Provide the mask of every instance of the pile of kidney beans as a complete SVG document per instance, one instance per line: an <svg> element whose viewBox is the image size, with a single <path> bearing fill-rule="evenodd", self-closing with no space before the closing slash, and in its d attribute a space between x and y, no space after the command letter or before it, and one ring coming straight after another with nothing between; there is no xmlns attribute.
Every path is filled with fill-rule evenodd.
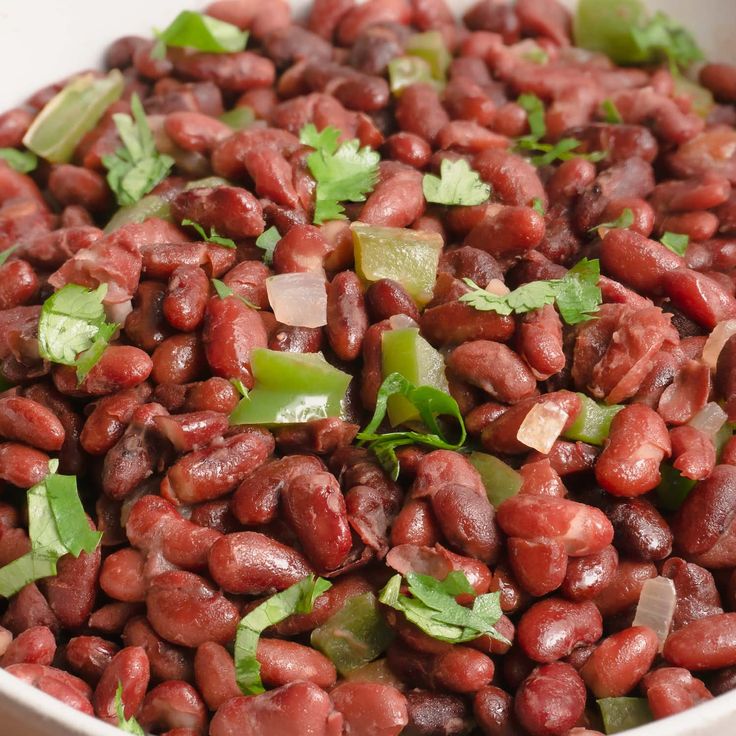
<svg viewBox="0 0 736 736"><path fill-rule="evenodd" d="M488 736L590 734L601 727L594 698L629 695L648 698L654 717L668 716L736 686L736 439L726 443L718 466L712 437L686 423L709 401L722 400L735 421L736 337L727 340L714 373L700 358L707 337L720 321L736 317L736 67L709 64L699 77L719 102L704 120L675 91L667 68L625 68L571 46L569 13L553 0L481 0L457 25L445 0L317 0L305 25L294 24L284 1L218 0L206 12L251 31L249 51L220 55L170 49L164 59L152 58L152 40L124 36L107 50L106 65L123 70L127 90L75 150L73 161L23 175L0 163L0 249L21 244L0 270L0 357L2 374L16 386L0 396L0 565L29 551L24 490L45 477L49 457L59 457L61 472L75 475L103 544L95 553L61 558L58 575L29 585L1 605L0 667L80 710L115 724L114 693L120 681L126 710L149 732L180 736L310 735L451 736L475 730ZM425 338L448 355L448 378L474 444L519 469L522 491L493 512L477 472L462 453L403 447L400 482L392 482L371 454L352 440L371 414L381 379L381 336L397 313L416 319ZM483 638L461 646L437 642L395 614L386 618L397 633L384 661L362 679L338 682L332 662L308 644L310 634L354 595L378 590L394 572L413 569L441 576L461 569L478 592L500 591L504 614L497 627L513 644ZM364 204L347 205L352 220L438 232L446 239L432 302L421 313L399 284L386 279L365 287L354 273L348 220L312 226L314 187L297 134L307 122L333 126L382 152L379 182ZM273 429L227 425L239 397L231 377L253 386L248 354L255 347L323 354L353 376L344 417ZM195 241L177 225L154 217L104 235L101 229L115 210L100 157L120 147L112 114L128 110L133 91L142 98L159 146L176 158L176 169L154 192L169 201L176 223L186 217L237 241L237 251ZM39 309L55 282L107 283L110 313L125 326L80 387L72 368L41 361L36 340ZM560 276L583 256L601 259L603 304L596 319L570 328L551 306L519 317L477 311L459 301L466 276L481 284L500 278L510 287ZM247 698L238 693L231 650L238 621L255 603L314 572L334 583L309 615L293 616L263 636L257 650L267 693ZM575 391L624 405L603 448L559 439L546 456L516 440L518 425L535 402L554 404L574 416L581 402ZM270 274L322 269L328 274L328 325L317 329L278 325L269 309L264 281ZM385 71L411 32L439 29L454 54L445 90L418 83L393 100ZM515 99L524 91L544 99L549 140L576 135L586 151L607 151L598 164L578 157L540 170L512 151L512 139L528 132L527 116ZM445 208L425 204L421 177L447 157L467 159L494 191L487 205ZM672 631L661 654L653 631L631 623L643 582L659 574L673 580L678 596ZM664 459L699 482L678 513L663 512L651 490ZM35 113L63 86L57 83L0 116L0 147L18 146ZM235 133L217 117L237 104L252 107L258 123ZM253 238L273 224L283 236L268 268ZM593 228L628 209L635 214L632 226L598 236ZM215 296L209 278L217 277L262 310ZM657 242L665 230L690 235L684 258ZM224 176L232 185L184 191L187 180ZM612 99L624 123L602 123L599 104ZM543 66L525 56L531 37L549 56Z"/></svg>

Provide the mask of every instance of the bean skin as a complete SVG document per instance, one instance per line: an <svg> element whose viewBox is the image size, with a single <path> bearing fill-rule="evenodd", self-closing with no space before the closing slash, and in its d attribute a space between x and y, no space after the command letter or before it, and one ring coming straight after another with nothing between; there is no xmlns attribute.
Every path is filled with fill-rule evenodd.
<svg viewBox="0 0 736 736"><path fill-rule="evenodd" d="M116 690L122 683L122 699L125 717L130 718L136 714L143 701L149 680L149 667L148 660L143 649L139 647L126 647L118 652L112 659L103 672L94 692L93 702L97 716L108 723L117 724L118 720L114 703Z"/></svg>

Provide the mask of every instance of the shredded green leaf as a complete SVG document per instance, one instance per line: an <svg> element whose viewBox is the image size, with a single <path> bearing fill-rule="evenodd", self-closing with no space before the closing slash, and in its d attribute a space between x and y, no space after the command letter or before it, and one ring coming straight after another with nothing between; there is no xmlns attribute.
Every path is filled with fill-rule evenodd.
<svg viewBox="0 0 736 736"><path fill-rule="evenodd" d="M114 703L115 710L118 721L117 726L122 731L140 736L146 736L141 726L134 717L127 719L124 712L124 704L122 698L122 682L118 681L118 685L116 689Z"/></svg>
<svg viewBox="0 0 736 736"><path fill-rule="evenodd" d="M214 228L210 228L209 236L201 225L189 219L184 219L181 223L182 226L188 226L193 228L199 235L203 241L231 249L235 249L237 247L235 243L232 239L220 236Z"/></svg>
<svg viewBox="0 0 736 736"><path fill-rule="evenodd" d="M546 134L545 109L542 100L536 95L529 93L524 93L517 98L517 102L527 113L528 122L530 129L530 133L516 139L516 146L517 150L531 153L530 162L539 167L551 164L558 160L565 161L574 158L583 158L590 161L600 161L606 156L606 152L598 151L587 153L575 152L582 142L572 137L563 138L553 144L541 142Z"/></svg>
<svg viewBox="0 0 736 736"><path fill-rule="evenodd" d="M137 94L133 94L131 101L132 116L122 113L116 113L113 118L123 144L114 154L110 154L102 156L102 162L108 171L107 180L120 206L133 205L165 178L174 164L174 160L170 156L158 153L141 101Z"/></svg>
<svg viewBox="0 0 736 736"><path fill-rule="evenodd" d="M3 251L0 251L0 266L2 266L19 246L19 244L16 244L8 248Z"/></svg>
<svg viewBox="0 0 736 736"><path fill-rule="evenodd" d="M316 149L307 159L307 164L317 184L315 204L314 223L319 224L329 220L346 219L341 201L363 202L378 180L380 155L367 146L360 149L360 143L356 138L338 145L340 131L329 126L319 133L311 122L300 131L300 142Z"/></svg>
<svg viewBox="0 0 736 736"><path fill-rule="evenodd" d="M541 198L535 197L532 201L532 208L536 211L542 216L545 216L545 210L543 202Z"/></svg>
<svg viewBox="0 0 736 736"><path fill-rule="evenodd" d="M261 633L269 627L279 623L291 615L298 613L310 613L317 598L333 586L330 582L320 577L316 578L311 574L299 582L272 596L246 614L238 624L234 652L237 684L244 695L252 695L265 692L260 675L260 664L256 658L257 645Z"/></svg>
<svg viewBox="0 0 736 736"><path fill-rule="evenodd" d="M410 595L401 593L402 576L398 574L392 577L379 594L379 599L383 604L402 612L407 619L433 638L452 643L471 641L485 635L503 642L509 643L494 627L502 615L499 592L475 596L472 608L462 606L456 602L456 595L474 595L474 591L465 574L459 571L453 571L442 582L428 575L409 572L405 577Z"/></svg>
<svg viewBox="0 0 736 736"><path fill-rule="evenodd" d="M470 206L482 204L489 199L491 192L490 186L481 180L480 175L472 169L466 160L461 158L455 161L444 159L441 164L440 178L430 173L423 176L423 190L425 198L428 202L446 205L457 205Z"/></svg>
<svg viewBox="0 0 736 736"><path fill-rule="evenodd" d="M701 61L705 57L691 34L679 24L662 12L656 12L643 27L631 27L632 37L642 54L652 61L658 58L666 58L672 70L677 74L680 68L686 68L696 61Z"/></svg>
<svg viewBox="0 0 736 736"><path fill-rule="evenodd" d="M480 311L492 311L504 315L524 313L555 303L563 319L569 324L573 325L590 319L595 315L602 300L601 292L598 283L600 276L600 268L598 259L591 260L584 258L568 271L562 279L530 282L521 286L505 295L499 295L486 291L469 279L463 279L472 291L460 297L460 301L467 304Z"/></svg>
<svg viewBox="0 0 736 736"><path fill-rule="evenodd" d="M272 226L264 231L255 241L256 246L264 250L263 260L269 266L273 261L273 255L276 247L281 238L281 236L276 226Z"/></svg>
<svg viewBox="0 0 736 736"><path fill-rule="evenodd" d="M680 256L684 256L689 244L689 235L676 233L666 231L660 239L661 244Z"/></svg>
<svg viewBox="0 0 736 736"><path fill-rule="evenodd" d="M412 444L421 444L442 449L456 450L463 446L467 437L465 426L457 403L450 395L431 386L415 386L400 373L394 372L385 378L378 392L375 411L371 421L356 438L362 443L366 443L384 468L395 481L399 477L400 465L395 451L399 447ZM389 397L399 394L416 407L425 426L430 432L404 431L378 433L378 429L385 417ZM459 426L459 438L454 442L448 439L438 420L441 415L451 417Z"/></svg>
<svg viewBox="0 0 736 736"><path fill-rule="evenodd" d="M231 378L230 382L235 388L242 397L248 397L249 393L248 389L246 388L241 379L237 378Z"/></svg>
<svg viewBox="0 0 736 736"><path fill-rule="evenodd" d="M609 99L606 99L600 104L604 114L604 122L611 124L619 124L623 123L623 119L613 100Z"/></svg>
<svg viewBox="0 0 736 736"><path fill-rule="evenodd" d="M211 282L218 296L222 299L232 296L240 300L247 306L258 311L260 308L241 295L235 293L232 289L219 279L212 278Z"/></svg>
<svg viewBox="0 0 736 736"><path fill-rule="evenodd" d="M57 475L58 461L53 459L49 464L49 475L27 491L28 522L31 551L0 569L0 597L9 598L28 584L36 580L55 575L57 571L57 560L68 553L78 557L81 552L93 553L101 541L102 533L91 531L79 497L75 476Z"/></svg>
<svg viewBox="0 0 736 736"><path fill-rule="evenodd" d="M99 359L119 325L106 322L105 310L102 303L107 291L107 284L101 284L95 291L76 284L67 284L45 301L42 307L38 329L39 350L41 357L52 362L77 367L77 378L80 383Z"/></svg>
<svg viewBox="0 0 736 736"><path fill-rule="evenodd" d="M625 208L615 220L608 222L598 224L588 230L589 233L598 231L599 229L606 228L604 229L629 228L634 222L634 216L633 211L629 208Z"/></svg>
<svg viewBox="0 0 736 736"><path fill-rule="evenodd" d="M0 148L0 159L5 160L12 169L24 174L29 173L37 167L38 163L38 158L36 154L31 151L23 151L13 148Z"/></svg>
<svg viewBox="0 0 736 736"><path fill-rule="evenodd" d="M186 47L209 53L230 53L243 51L246 46L249 34L240 30L237 26L197 12L185 10L180 13L164 31L153 31L158 40L150 56L158 60L165 56L166 47Z"/></svg>

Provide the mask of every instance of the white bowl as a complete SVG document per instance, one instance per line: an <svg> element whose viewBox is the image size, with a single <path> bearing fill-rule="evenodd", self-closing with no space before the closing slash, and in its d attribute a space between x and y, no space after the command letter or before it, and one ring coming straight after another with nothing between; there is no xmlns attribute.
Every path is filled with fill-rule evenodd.
<svg viewBox="0 0 736 736"><path fill-rule="evenodd" d="M204 7L205 0L77 0L0 0L0 69L4 71L0 90L0 111L19 103L37 89L81 69L97 66L108 43L121 35L150 33L152 27L163 27L184 7ZM78 712L0 670L0 736L119 736L119 730ZM736 0L648 0L646 4L655 9L664 10L692 31L710 59L736 62ZM626 732L632 736L727 736L736 733L736 695L734 691L678 715ZM473 4L475 0L448 0L448 4L459 12ZM309 7L311 0L291 0L297 11ZM571 7L576 0L565 0Z"/></svg>

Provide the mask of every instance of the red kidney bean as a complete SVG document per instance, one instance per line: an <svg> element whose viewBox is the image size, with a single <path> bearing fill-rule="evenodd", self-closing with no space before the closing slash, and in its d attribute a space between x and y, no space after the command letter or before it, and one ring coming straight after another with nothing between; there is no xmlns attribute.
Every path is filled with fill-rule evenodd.
<svg viewBox="0 0 736 736"><path fill-rule="evenodd" d="M89 169L69 164L60 164L52 167L48 180L48 186L51 193L62 205L81 205L91 212L103 212L109 209L111 201L110 191L104 178L98 173Z"/></svg>
<svg viewBox="0 0 736 736"><path fill-rule="evenodd" d="M209 641L200 645L197 649L194 660L194 678L198 690L202 695L209 709L215 711L224 703L242 694L236 682L234 662L230 654L222 645Z"/></svg>
<svg viewBox="0 0 736 736"><path fill-rule="evenodd" d="M0 479L8 482L15 486L22 488L29 488L44 479L48 473L48 467L49 457L44 453L29 447L16 443L0 443Z"/></svg>
<svg viewBox="0 0 736 736"><path fill-rule="evenodd" d="M672 631L676 631L692 621L712 615L722 613L721 598L712 574L706 569L677 557L671 557L662 564L661 574L673 580L677 594L676 606L672 624Z"/></svg>
<svg viewBox="0 0 736 736"><path fill-rule="evenodd" d="M162 304L163 314L170 325L176 329L185 332L191 332L197 328L203 320L209 295L209 280L200 266L185 265L176 269L169 280L167 291Z"/></svg>
<svg viewBox="0 0 736 736"><path fill-rule="evenodd" d="M148 619L155 632L168 642L194 648L207 641L214 641L225 644L233 639L239 618L239 612L235 605L208 584L203 578L188 572L172 571L158 575L150 583L146 597Z"/></svg>
<svg viewBox="0 0 736 736"><path fill-rule="evenodd" d="M580 674L588 687L597 698L622 697L631 691L650 668L657 652L659 642L654 631L644 626L634 626L609 636L598 645L581 669Z"/></svg>
<svg viewBox="0 0 736 736"><path fill-rule="evenodd" d="M352 546L352 542L344 500L337 480L330 473L314 473L293 478L283 489L281 495L284 512L287 520L294 530L311 562L319 569L330 570L338 568L346 558Z"/></svg>
<svg viewBox="0 0 736 736"><path fill-rule="evenodd" d="M491 685L484 688L475 693L473 704L473 712L476 721L484 736L512 736L514 730L512 705L513 701L509 694L497 687Z"/></svg>
<svg viewBox="0 0 736 736"><path fill-rule="evenodd" d="M179 333L167 338L156 348L152 356L153 368L150 376L156 384L169 383L183 384L202 378L206 375L208 358L207 349L199 335L195 333Z"/></svg>
<svg viewBox="0 0 736 736"><path fill-rule="evenodd" d="M340 733L342 726L342 716L333 710L333 705L327 693L311 682L293 682L271 691L252 697L236 697L221 706L213 718L210 728L210 736L252 736L267 733L273 736L287 736L294 733L294 724L298 723L305 733L316 736L329 736Z"/></svg>
<svg viewBox="0 0 736 736"><path fill-rule="evenodd" d="M337 39L341 45L350 45L355 42L360 34L370 26L383 23L393 23L406 25L410 22L411 14L410 5L404 0L378 0L367 7L360 5L355 5L340 13L341 19L337 28Z"/></svg>
<svg viewBox="0 0 736 736"><path fill-rule="evenodd" d="M143 579L144 561L143 555L135 549L129 548L124 548L113 553L104 560L100 574L99 584L103 591L113 599L129 602L143 602L145 598L145 583Z"/></svg>
<svg viewBox="0 0 736 736"><path fill-rule="evenodd" d="M598 552L590 555L569 560L561 587L561 593L567 598L576 602L593 599L611 583L615 574L618 563L618 554L615 547L609 545Z"/></svg>
<svg viewBox="0 0 736 736"><path fill-rule="evenodd" d="M702 681L692 677L691 673L684 669L671 667L664 667L646 674L641 682L641 687L645 694L654 717L658 719L672 715L705 701L713 697Z"/></svg>
<svg viewBox="0 0 736 736"><path fill-rule="evenodd" d="M255 429L243 431L208 447L190 452L170 467L161 485L162 495L175 504L205 501L220 497L231 491L255 468L262 464L275 448L272 434Z"/></svg>
<svg viewBox="0 0 736 736"><path fill-rule="evenodd" d="M416 83L406 88L399 99L396 111L396 117L399 127L403 131L417 135L430 143L434 142L439 132L449 121L449 117L440 102L438 94L435 88L428 84Z"/></svg>
<svg viewBox="0 0 736 736"><path fill-rule="evenodd" d="M717 394L725 400L725 408L730 420L731 416L736 416L736 402L733 398L733 389L736 384L736 340L731 336L727 340L718 356L716 370L714 385Z"/></svg>
<svg viewBox="0 0 736 736"><path fill-rule="evenodd" d="M121 633L126 623L131 617L140 613L142 609L141 605L121 602L113 602L102 606L91 614L88 621L89 628L111 636L115 636Z"/></svg>
<svg viewBox="0 0 736 736"><path fill-rule="evenodd" d="M430 497L432 510L439 526L450 545L462 553L480 560L488 564L493 564L497 559L501 544L495 520L495 512L485 495L480 495L475 488L457 483L441 485Z"/></svg>
<svg viewBox="0 0 736 736"><path fill-rule="evenodd" d="M418 464L415 478L411 490L411 498L418 498L432 497L441 487L447 484L459 484L473 490L475 494L485 499L486 495L485 487L479 473L466 457L448 450L436 450L423 456Z"/></svg>
<svg viewBox="0 0 736 736"><path fill-rule="evenodd" d="M557 662L537 667L520 685L514 701L514 712L521 726L533 736L560 736L564 734L576 724L584 711L586 694L585 685L575 670L568 664Z"/></svg>
<svg viewBox="0 0 736 736"><path fill-rule="evenodd" d="M42 450L53 451L58 450L62 447L65 436L64 427L54 413L41 404L28 398L16 397L0 398L0 435L8 439L28 444Z"/></svg>
<svg viewBox="0 0 736 736"><path fill-rule="evenodd" d="M671 554L673 538L669 526L652 504L644 499L636 498L608 503L603 507L614 528L614 544L619 552L631 558L647 561L664 559Z"/></svg>
<svg viewBox="0 0 736 736"><path fill-rule="evenodd" d="M179 452L188 452L202 447L208 444L217 437L221 437L226 431L229 425L227 416L220 413L206 410L204 411L181 414L173 416L159 415L154 418L156 428L174 447Z"/></svg>
<svg viewBox="0 0 736 736"><path fill-rule="evenodd" d="M646 581L657 576L657 568L653 563L637 562L621 559L608 586L595 596L594 602L604 617L614 616L625 612L637 604L643 586Z"/></svg>
<svg viewBox="0 0 736 736"><path fill-rule="evenodd" d="M464 247L474 247L485 251L496 258L515 258L539 246L545 235L545 220L534 208L523 206L503 206L495 210L490 210L481 222L469 232L464 241Z"/></svg>
<svg viewBox="0 0 736 736"><path fill-rule="evenodd" d="M10 601L2 620L2 625L16 635L29 628L36 626L47 626L56 634L59 630L59 621L49 605L46 599L35 584L31 583L22 588Z"/></svg>
<svg viewBox="0 0 736 736"><path fill-rule="evenodd" d="M254 532L238 532L223 537L212 545L209 555L209 568L212 578L225 590L232 593L256 595L275 589L281 590L299 581L311 572L311 568L303 556L293 549L262 534Z"/></svg>
<svg viewBox="0 0 736 736"><path fill-rule="evenodd" d="M409 721L406 697L396 688L389 684L377 682L344 682L330 692L330 697L336 710L342 714L345 729L354 736L398 736Z"/></svg>
<svg viewBox="0 0 736 736"><path fill-rule="evenodd" d="M193 736L197 735L202 736L206 733L207 719L207 710L200 696L194 688L186 682L175 680L171 680L159 684L150 691L146 695L137 718L140 725L148 731L161 731L165 729L170 733L172 729L188 729Z"/></svg>
<svg viewBox="0 0 736 736"><path fill-rule="evenodd" d="M660 398L657 411L667 423L680 424L690 421L700 409L705 406L711 391L711 383L710 370L702 363L696 360L688 360L678 367L672 383L664 389Z"/></svg>
<svg viewBox="0 0 736 736"><path fill-rule="evenodd" d="M578 557L596 553L611 543L613 536L613 528L609 520L598 509L566 499L544 496L518 495L503 502L497 509L497 520L500 527L507 535L529 540L548 539L559 541L563 544L567 555Z"/></svg>
<svg viewBox="0 0 736 736"><path fill-rule="evenodd" d="M302 644L276 639L261 638L258 643L256 657L261 667L261 676L264 683L270 687L279 687L288 683L302 680L311 682L323 688L328 689L334 686L337 677L335 667L329 659L319 652Z"/></svg>
<svg viewBox="0 0 736 736"><path fill-rule="evenodd" d="M427 502L419 500L408 500L394 520L391 526L391 545L396 546L404 544L413 544L423 546L432 546L440 540L440 532L437 520L435 519L430 506Z"/></svg>
<svg viewBox="0 0 736 736"><path fill-rule="evenodd" d="M203 81L212 81L222 90L241 92L252 88L269 87L274 83L275 71L272 61L257 54L246 51L228 54L226 58L219 54L197 53L189 53L179 49L170 49L168 57L173 63L175 70L183 76Z"/></svg>
<svg viewBox="0 0 736 736"><path fill-rule="evenodd" d="M234 265L236 256L235 251L214 244L174 242L170 243L141 244L140 249L143 259L143 271L149 278L165 280L169 279L177 268L186 265L201 266L214 277L220 277ZM181 242L184 238L183 234L169 236Z"/></svg>
<svg viewBox="0 0 736 736"><path fill-rule="evenodd" d="M455 645L445 652L437 656L433 664L432 675L436 682L444 688L457 693L473 693L490 684L494 673L494 666L492 660L484 654L471 648L459 645Z"/></svg>
<svg viewBox="0 0 736 736"><path fill-rule="evenodd" d="M676 666L696 671L714 669L733 666L736 662L736 613L721 613L699 619L670 634L665 643L663 653L665 659Z"/></svg>
<svg viewBox="0 0 736 736"><path fill-rule="evenodd" d="M534 199L539 198L546 209L547 201L547 195L536 170L527 160L506 150L498 148L489 148L476 156L472 166L479 172L483 180L491 185L498 200L502 203L508 205L531 207Z"/></svg>
<svg viewBox="0 0 736 736"><path fill-rule="evenodd" d="M559 475L553 468L549 459L543 459L532 462L527 462L518 471L522 478L522 485L518 493L545 496L565 497L567 491Z"/></svg>
<svg viewBox="0 0 736 736"><path fill-rule="evenodd" d="M0 146L5 147L17 147L21 145L23 136L33 120L33 116L30 111L20 107L6 110L0 117Z"/></svg>
<svg viewBox="0 0 736 736"><path fill-rule="evenodd" d="M5 310L27 303L37 292L39 285L39 280L33 268L26 260L12 260L0 266L0 309Z"/></svg>
<svg viewBox="0 0 736 736"><path fill-rule="evenodd" d="M139 647L127 647L120 650L112 659L103 672L94 692L93 701L96 715L101 719L109 723L117 724L118 720L115 708L115 694L118 688L122 685L122 699L125 718L131 718L137 713L143 701L149 681L149 666L147 657L143 649Z"/></svg>
<svg viewBox="0 0 736 736"><path fill-rule="evenodd" d="M12 665L24 663L30 664L51 665L56 651L56 643L54 635L47 626L38 626L29 628L22 632L14 639L10 643L0 658L0 667L6 668Z"/></svg>
<svg viewBox="0 0 736 736"><path fill-rule="evenodd" d="M212 117L198 112L182 111L168 114L164 122L164 129L167 135L182 149L200 153L209 153L220 142L231 135L232 131L227 125Z"/></svg>
<svg viewBox="0 0 736 736"><path fill-rule="evenodd" d="M135 616L127 621L123 630L122 639L127 647L135 646L143 648L149 661L151 678L152 682L158 682L170 680L189 680L192 676L192 663L187 651L166 642L156 634L143 616Z"/></svg>
<svg viewBox="0 0 736 736"><path fill-rule="evenodd" d="M562 583L565 577L568 561L568 557L562 543L558 541L541 539L533 541L511 537L508 541L508 554L510 566L521 586L533 596L542 596L557 589Z"/></svg>
<svg viewBox="0 0 736 736"><path fill-rule="evenodd" d="M671 455L671 445L664 421L651 409L640 404L628 405L613 418L607 443L595 466L596 479L601 486L611 493L620 496L637 496L654 488L660 481L659 467L663 458Z"/></svg>
<svg viewBox="0 0 736 736"><path fill-rule="evenodd" d="M595 605L587 600L580 603L569 602L558 598L549 598L535 604L524 613L517 628L517 641L524 653L537 662L552 662L568 655L576 648L596 642L602 634L602 618Z"/></svg>
<svg viewBox="0 0 736 736"><path fill-rule="evenodd" d="M715 280L705 275L686 268L680 268L669 272L663 276L663 286L665 293L671 300L673 304L687 316L705 328L711 330L715 327L717 323L736 316L736 299L729 293Z"/></svg>
<svg viewBox="0 0 736 736"><path fill-rule="evenodd" d="M402 736L436 736L440 734L444 736L459 736L467 731L470 726L470 721L466 706L463 700L456 696L425 690L415 689L406 693L409 723L402 732Z"/></svg>
<svg viewBox="0 0 736 736"><path fill-rule="evenodd" d="M6 671L69 706L88 715L94 715L94 710L90 701L91 692L88 685L78 678L53 667L36 664L29 664L21 663L8 666Z"/></svg>
<svg viewBox="0 0 736 736"><path fill-rule="evenodd" d="M345 271L335 276L328 286L327 295L327 323L326 330L330 344L338 358L347 361L354 360L360 355L363 339L368 328L368 322L362 290L359 278L353 272Z"/></svg>
<svg viewBox="0 0 736 736"><path fill-rule="evenodd" d="M71 669L92 686L97 684L102 674L120 648L117 644L96 636L78 636L70 639L64 649L65 660Z"/></svg>

